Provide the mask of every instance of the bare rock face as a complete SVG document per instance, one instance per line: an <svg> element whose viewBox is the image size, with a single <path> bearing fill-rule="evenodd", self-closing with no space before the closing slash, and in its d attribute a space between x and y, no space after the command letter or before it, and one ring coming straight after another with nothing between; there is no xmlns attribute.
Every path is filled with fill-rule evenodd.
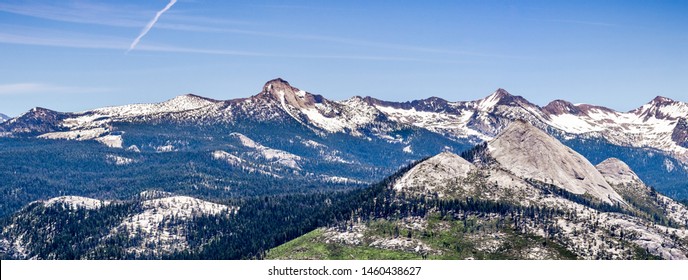
<svg viewBox="0 0 688 280"><path fill-rule="evenodd" d="M606 203L624 202L622 198L606 181L600 172L584 157L561 143L556 139L543 131L524 121L515 121L494 139L488 142L488 148L492 157L496 159L502 167L525 179L533 179L558 186L570 192L577 194L588 194Z"/></svg>
<svg viewBox="0 0 688 280"><path fill-rule="evenodd" d="M444 152L420 163L407 172L394 186L395 190L400 191L406 191L408 190L429 193L437 192L442 196L442 189L451 184L452 179L462 178L466 178L471 171L477 169L474 165L457 155L449 152Z"/></svg>
<svg viewBox="0 0 688 280"><path fill-rule="evenodd" d="M677 143L680 147L688 148L688 122L685 118L682 118L678 119L677 123L672 133L672 140Z"/></svg>
<svg viewBox="0 0 688 280"><path fill-rule="evenodd" d="M544 107L542 108L543 112L553 115L557 115L568 114L577 115L581 114L581 110L570 102L563 100L554 100Z"/></svg>
<svg viewBox="0 0 688 280"><path fill-rule="evenodd" d="M620 160L616 158L610 158L605 160L596 166L597 169L610 184L642 184L641 180L636 174L627 164Z"/></svg>
<svg viewBox="0 0 688 280"><path fill-rule="evenodd" d="M257 96L264 96L272 98L277 101L293 106L295 108L299 108L303 109L308 108L314 108L315 104L321 102L322 97L310 94L293 87L286 81L280 78L278 78L267 82L264 86L263 91Z"/></svg>

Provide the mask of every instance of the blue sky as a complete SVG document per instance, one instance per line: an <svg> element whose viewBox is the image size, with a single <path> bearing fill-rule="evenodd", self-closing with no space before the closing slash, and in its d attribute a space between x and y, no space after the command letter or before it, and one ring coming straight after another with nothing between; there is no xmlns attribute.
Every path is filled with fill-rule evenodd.
<svg viewBox="0 0 688 280"><path fill-rule="evenodd" d="M402 101L438 96L453 101L473 100L484 97L500 87L540 105L555 99L602 105L624 111L637 107L660 95L688 102L688 1L255 1L179 0L166 10L131 50L132 43L163 8L170 4L169 0L128 1L26 1L2 0L0 4L0 111L13 117L37 106L63 111L80 111L103 106L162 101L187 92L218 99L245 97L259 92L265 81L280 76L297 87L338 101L356 95L368 95L387 100Z"/></svg>

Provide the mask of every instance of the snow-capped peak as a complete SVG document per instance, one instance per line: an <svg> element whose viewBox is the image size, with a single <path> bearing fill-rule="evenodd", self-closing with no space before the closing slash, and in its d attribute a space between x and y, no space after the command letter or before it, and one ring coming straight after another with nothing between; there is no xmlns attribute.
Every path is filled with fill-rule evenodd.
<svg viewBox="0 0 688 280"><path fill-rule="evenodd" d="M651 118L671 120L675 120L679 118L685 118L688 114L688 104L686 103L675 101L669 98L658 96L653 99L653 100L637 109L630 112L637 115L647 120Z"/></svg>
<svg viewBox="0 0 688 280"><path fill-rule="evenodd" d="M193 94L186 94L175 97L164 102L159 104L161 108L167 109L171 111L181 111L197 109L203 107L204 107L220 101L218 101Z"/></svg>
<svg viewBox="0 0 688 280"><path fill-rule="evenodd" d="M184 95L181 95L160 103L136 104L102 108L93 110L91 113L100 114L101 116L116 117L129 117L179 112L197 109L217 103L218 101L192 94L188 94Z"/></svg>
<svg viewBox="0 0 688 280"><path fill-rule="evenodd" d="M487 111L491 109L499 103L503 98L507 98L513 96L510 94L505 90L501 88L498 88L495 92L486 97L482 99L477 101L478 108L482 111Z"/></svg>
<svg viewBox="0 0 688 280"><path fill-rule="evenodd" d="M206 105L210 103L219 102L219 101L194 94L188 93L190 94L186 94L175 97L164 102L165 103L187 104L197 104Z"/></svg>
<svg viewBox="0 0 688 280"><path fill-rule="evenodd" d="M520 96L515 96L503 89L499 87L495 92L484 98L476 101L477 109L484 112L493 110L497 105L511 105L531 107L536 107Z"/></svg>
<svg viewBox="0 0 688 280"><path fill-rule="evenodd" d="M488 98L499 99L506 97L512 96L509 92L502 88L498 88L495 92L488 97Z"/></svg>

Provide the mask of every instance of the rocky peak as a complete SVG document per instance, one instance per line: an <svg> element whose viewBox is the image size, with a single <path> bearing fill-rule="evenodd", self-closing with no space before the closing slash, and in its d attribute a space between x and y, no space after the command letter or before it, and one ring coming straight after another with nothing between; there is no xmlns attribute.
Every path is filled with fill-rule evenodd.
<svg viewBox="0 0 688 280"><path fill-rule="evenodd" d="M578 107L571 103L567 101L558 99L551 102L541 109L545 112L552 115L560 115L567 114L578 115L582 113L582 112Z"/></svg>
<svg viewBox="0 0 688 280"><path fill-rule="evenodd" d="M490 97L502 99L500 98L507 98L513 96L509 92L502 88L498 88L494 93L490 95Z"/></svg>
<svg viewBox="0 0 688 280"><path fill-rule="evenodd" d="M646 120L650 118L673 120L687 116L688 116L688 104L672 100L672 99L660 96L656 96L653 100L637 109L630 111Z"/></svg>
<svg viewBox="0 0 688 280"><path fill-rule="evenodd" d="M621 196L613 190L600 173L586 158L564 145L555 138L522 119L513 122L501 133L494 139L488 142L488 149L491 156L504 168L522 178L529 178L557 186L576 194L589 194L607 203L623 202Z"/></svg>
<svg viewBox="0 0 688 280"><path fill-rule="evenodd" d="M661 96L656 96L651 102L652 104L661 105L665 105L670 104L675 102L675 101L669 98Z"/></svg>
<svg viewBox="0 0 688 280"><path fill-rule="evenodd" d="M496 91L484 98L479 101L487 103L492 103L496 104L500 102L501 100L505 99L509 99L513 97L513 95L512 95L505 90L499 87Z"/></svg>
<svg viewBox="0 0 688 280"><path fill-rule="evenodd" d="M297 88L291 86L287 81L280 78L276 78L267 82L264 86L262 92L255 96L257 98L267 98L284 105L290 105L298 109L314 108L316 103L323 103L326 99L319 95L313 95Z"/></svg>
<svg viewBox="0 0 688 280"><path fill-rule="evenodd" d="M515 96L511 94L502 88L498 88L495 92L484 98L476 101L476 103L479 110L484 111L490 111L498 105L517 106L535 106L524 98L520 96Z"/></svg>
<svg viewBox="0 0 688 280"><path fill-rule="evenodd" d="M282 90L292 90L296 89L292 87L289 83L289 82L281 78L276 78L266 82L263 88L263 92L267 93L270 92Z"/></svg>
<svg viewBox="0 0 688 280"><path fill-rule="evenodd" d="M634 171L624 162L616 158L609 158L598 164L596 168L604 177L610 184L614 184L637 183L641 181Z"/></svg>

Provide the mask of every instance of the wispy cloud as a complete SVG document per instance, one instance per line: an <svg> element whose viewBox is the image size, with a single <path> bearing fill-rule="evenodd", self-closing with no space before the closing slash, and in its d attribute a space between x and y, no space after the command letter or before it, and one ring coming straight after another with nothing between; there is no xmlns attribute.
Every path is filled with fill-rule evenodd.
<svg viewBox="0 0 688 280"><path fill-rule="evenodd" d="M150 14L145 11L135 10L134 7L119 7L103 4L87 3L79 1L66 1L59 4L54 4L24 3L20 4L0 3L0 12L10 13L25 16L54 21L84 24L90 24L123 27L138 27L145 23L143 17Z"/></svg>
<svg viewBox="0 0 688 280"><path fill-rule="evenodd" d="M108 36L99 36L79 33L61 32L55 32L54 30L39 28L29 28L11 25L0 25L0 30L8 30L6 31L0 31L0 43L10 44L44 46L91 49L126 50L128 43L128 39Z"/></svg>
<svg viewBox="0 0 688 280"><path fill-rule="evenodd" d="M37 94L64 94L69 93L73 94L88 93L98 93L111 91L111 89L103 88L80 87L70 86L66 86L42 83L13 83L9 84L0 84L0 95Z"/></svg>
<svg viewBox="0 0 688 280"><path fill-rule="evenodd" d="M486 57L516 59L526 59L526 57L500 54L412 45L413 44L393 43L364 40L334 36L264 31L229 27L229 26L250 24L248 22L195 16L180 14L176 14L172 11L166 13L176 0L170 2L163 10L157 12L155 17L148 23L135 40L131 43L127 52L135 48L146 33L155 25L155 28L191 32L236 34L249 36L318 42L332 43L344 45L421 53L440 54L468 57ZM143 18L145 13L149 13L152 11L136 11L136 7L129 6L123 7L100 4L76 4L68 1L68 4L59 5L13 4L0 4L0 11L59 21L89 24L93 24L122 27L137 27L144 24ZM167 22L157 22L163 12Z"/></svg>
<svg viewBox="0 0 688 280"><path fill-rule="evenodd" d="M24 16L53 21L106 26L115 27L139 27L147 23L147 19L154 10L150 10L135 6L118 3L114 5L103 3L93 3L78 1L54 1L56 2L42 4L29 2L20 4L0 3L0 12L10 13ZM224 19L200 16L187 15L178 13L169 12L164 16L169 20L199 27L210 25L247 25L252 23L250 22L237 20ZM173 26L164 27L156 24L156 28L174 29Z"/></svg>
<svg viewBox="0 0 688 280"><path fill-rule="evenodd" d="M86 34L72 33L55 33L50 30L27 28L23 28L14 26L0 25L0 30L13 30L15 33L4 32L0 31L0 43L26 45L47 46L71 48L115 50L126 50L127 39L118 37L94 36ZM336 54L305 54L277 52L262 52L226 49L209 49L163 45L146 43L138 46L137 50L141 51L175 53L190 53L210 55L236 56L249 57L270 57L279 58L357 60L422 62L433 63L463 63L463 62L450 59L427 59L410 56L389 56L354 54L344 54L340 53Z"/></svg>
<svg viewBox="0 0 688 280"><path fill-rule="evenodd" d="M163 9L157 12L152 20L147 24L139 35L131 44L127 52L129 52L135 48L143 37L149 32L162 15L163 14L171 8L177 1L178 0L171 0Z"/></svg>

